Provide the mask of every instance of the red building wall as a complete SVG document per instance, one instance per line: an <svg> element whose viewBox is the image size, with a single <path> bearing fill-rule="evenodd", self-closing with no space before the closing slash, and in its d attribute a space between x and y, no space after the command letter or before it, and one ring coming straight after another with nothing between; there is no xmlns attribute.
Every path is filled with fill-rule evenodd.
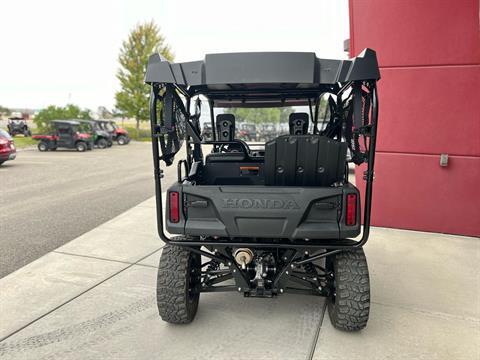
<svg viewBox="0 0 480 360"><path fill-rule="evenodd" d="M377 50L382 79L378 82L380 105L372 219L372 225L468 235L480 236L480 37L479 0L350 0L350 51L352 56L358 54L365 46ZM449 154L448 167L440 167L440 154ZM362 171L357 171L357 184L362 184Z"/></svg>

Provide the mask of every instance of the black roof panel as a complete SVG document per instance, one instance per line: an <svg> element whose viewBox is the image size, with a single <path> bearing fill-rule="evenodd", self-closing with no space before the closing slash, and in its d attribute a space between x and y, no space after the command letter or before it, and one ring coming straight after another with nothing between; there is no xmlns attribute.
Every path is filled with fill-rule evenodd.
<svg viewBox="0 0 480 360"><path fill-rule="evenodd" d="M243 89L264 87L270 89L277 87L282 88L289 85L304 88L313 88L323 84L334 84L357 80L378 80L380 75L375 51L367 48L356 57L349 60L319 59L314 53L300 52L263 52L241 53L208 54L203 61L180 63L170 63L158 54L152 55L149 60L145 80L147 84L160 83L166 83L175 84L185 88L198 87L209 89L225 89L231 85L242 85Z"/></svg>

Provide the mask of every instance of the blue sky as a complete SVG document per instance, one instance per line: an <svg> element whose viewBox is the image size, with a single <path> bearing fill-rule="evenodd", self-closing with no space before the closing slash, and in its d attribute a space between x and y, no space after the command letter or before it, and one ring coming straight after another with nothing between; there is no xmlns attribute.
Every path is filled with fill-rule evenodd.
<svg viewBox="0 0 480 360"><path fill-rule="evenodd" d="M0 39L2 46L0 57L0 106L40 108L50 104L63 105L69 102L93 109L100 105L110 108L114 105L114 92L119 88L115 75L118 66L117 57L122 41L137 23L153 19L161 28L176 56L176 61L186 61L202 59L205 53L240 51L313 51L322 57L344 57L343 40L349 37L348 22L348 0L300 0L296 1L250 0L234 1L206 0L202 1L130 0L63 0L16 0L0 2Z"/></svg>

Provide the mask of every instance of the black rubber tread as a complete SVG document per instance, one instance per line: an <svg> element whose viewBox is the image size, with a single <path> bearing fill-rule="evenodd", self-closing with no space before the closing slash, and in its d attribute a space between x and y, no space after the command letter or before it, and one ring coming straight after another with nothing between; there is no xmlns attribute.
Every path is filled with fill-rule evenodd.
<svg viewBox="0 0 480 360"><path fill-rule="evenodd" d="M336 254L330 263L334 270L335 278L335 297L332 296L328 298L328 310L330 319L333 326L338 329L346 331L358 331L366 327L369 318L370 300L370 291L369 274L367 262L363 249L359 248L351 251L346 251Z"/></svg>
<svg viewBox="0 0 480 360"><path fill-rule="evenodd" d="M199 300L199 293L189 297L189 290L190 276L197 276L200 269L200 255L192 252L181 247L166 244L163 249L160 260L157 281L157 304L160 316L165 321L174 324L183 324L190 323L194 318L197 311ZM175 240L180 240L185 239L176 237ZM193 270L191 267L193 260Z"/></svg>
<svg viewBox="0 0 480 360"><path fill-rule="evenodd" d="M118 145L125 145L127 143L126 138L126 137L122 135L117 137L117 141Z"/></svg>
<svg viewBox="0 0 480 360"><path fill-rule="evenodd" d="M88 147L86 143L82 141L79 141L75 146L77 151L82 152L86 151Z"/></svg>
<svg viewBox="0 0 480 360"><path fill-rule="evenodd" d="M39 151L47 151L48 149L48 144L47 144L44 142L40 141L37 146L37 147ZM42 145L45 145L45 149L43 150L42 149Z"/></svg>
<svg viewBox="0 0 480 360"><path fill-rule="evenodd" d="M103 149L107 148L108 144L108 141L105 139L101 138L99 139L98 139L96 144L99 149Z"/></svg>

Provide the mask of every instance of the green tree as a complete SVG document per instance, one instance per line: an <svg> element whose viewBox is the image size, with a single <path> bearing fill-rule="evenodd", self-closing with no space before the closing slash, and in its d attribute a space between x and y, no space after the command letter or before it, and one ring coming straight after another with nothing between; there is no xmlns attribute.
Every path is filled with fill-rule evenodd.
<svg viewBox="0 0 480 360"><path fill-rule="evenodd" d="M37 126L40 131L47 129L49 127L50 121L55 120L78 119L91 119L90 111L87 109L82 109L74 104L69 104L64 107L54 106L56 105L51 105L44 109L40 110L33 120Z"/></svg>
<svg viewBox="0 0 480 360"><path fill-rule="evenodd" d="M10 109L0 105L0 115L3 115L1 114L8 116L11 114L11 110Z"/></svg>
<svg viewBox="0 0 480 360"><path fill-rule="evenodd" d="M121 90L115 94L116 106L123 116L136 119L136 129L139 130L140 121L144 121L148 120L149 116L148 100L149 96L149 86L144 84L144 78L148 57L153 53L157 52L169 60L173 60L173 55L170 48L165 42L165 38L161 34L157 25L153 21L137 25L131 32L127 40L123 42L120 52L119 61L121 68L116 73L121 85Z"/></svg>
<svg viewBox="0 0 480 360"><path fill-rule="evenodd" d="M284 122L288 121L288 115L292 112L292 108L288 107L282 108L234 108L226 109L225 112L230 113L234 115L238 122L251 122L256 124L263 123L275 123Z"/></svg>
<svg viewBox="0 0 480 360"><path fill-rule="evenodd" d="M303 109L295 109L291 107L263 108L233 108L225 109L225 113L230 113L234 115L238 122L251 122L256 124L268 122L273 123L287 123L290 114L295 111L306 111L310 117L310 113L307 105ZM321 127L326 114L328 117L328 106L327 97L321 97L319 107L319 114L318 118L319 128ZM312 108L314 105L312 102ZM327 117L326 121L328 121Z"/></svg>

